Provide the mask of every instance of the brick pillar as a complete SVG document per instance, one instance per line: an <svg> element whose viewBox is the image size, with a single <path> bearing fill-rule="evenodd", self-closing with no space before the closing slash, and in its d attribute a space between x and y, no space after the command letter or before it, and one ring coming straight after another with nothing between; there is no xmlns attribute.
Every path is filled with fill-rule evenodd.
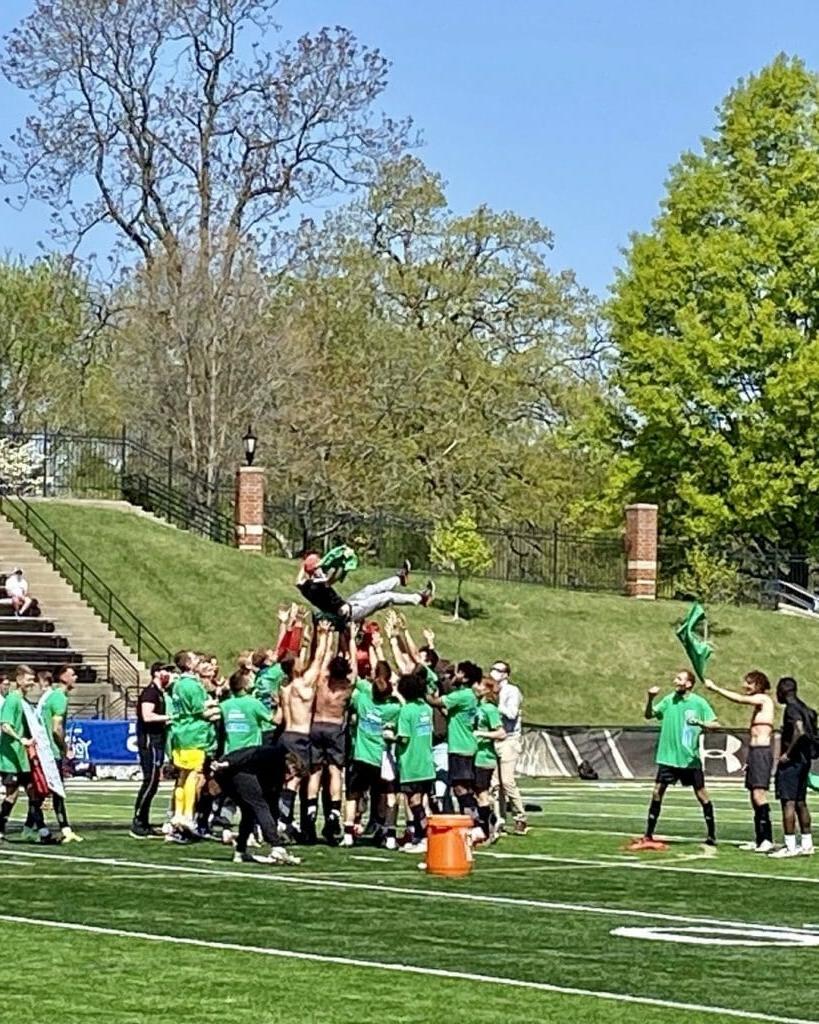
<svg viewBox="0 0 819 1024"><path fill-rule="evenodd" d="M627 563L626 592L629 597L652 600L656 598L657 564L657 526L658 506L653 504L639 503L627 506L625 510L626 522L626 531L625 540Z"/></svg>
<svg viewBox="0 0 819 1024"><path fill-rule="evenodd" d="M264 503L264 468L256 466L243 466L237 471L235 489L234 520L237 547L241 550L261 552L263 548Z"/></svg>

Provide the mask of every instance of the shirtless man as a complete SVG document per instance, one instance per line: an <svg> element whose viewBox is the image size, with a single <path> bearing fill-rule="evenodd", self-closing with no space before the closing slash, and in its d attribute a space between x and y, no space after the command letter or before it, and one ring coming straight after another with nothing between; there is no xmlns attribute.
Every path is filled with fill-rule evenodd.
<svg viewBox="0 0 819 1024"><path fill-rule="evenodd" d="M308 786L306 842L315 842L315 830L319 795L325 770L329 777L329 814L326 818L322 834L330 845L336 845L341 836L342 773L346 762L347 748L346 715L354 685L351 663L355 665L356 657L354 639L350 639L350 661L344 655L337 655L331 659L321 673L317 684L310 740L311 750L311 774Z"/></svg>
<svg viewBox="0 0 819 1024"><path fill-rule="evenodd" d="M766 854L773 850L773 838L768 796L773 764L772 755L772 742L775 708L774 701L769 694L770 682L767 676L759 671L750 671L743 679L743 694L723 689L710 680L706 680L706 688L736 704L746 705L752 708L749 735L749 747L745 778L745 788L749 790L753 810L756 842L741 844L740 849Z"/></svg>
<svg viewBox="0 0 819 1024"><path fill-rule="evenodd" d="M311 750L310 735L317 682L326 669L332 654L330 628L328 623L320 622L317 631L318 636L315 654L309 666L304 670L302 661L297 665L293 680L280 688L276 723L284 726L279 742L285 753L293 753L307 768L311 762ZM296 795L301 783L301 777L294 775L286 781L280 796L278 829L281 836L292 840L292 822ZM303 832L306 825L302 822Z"/></svg>

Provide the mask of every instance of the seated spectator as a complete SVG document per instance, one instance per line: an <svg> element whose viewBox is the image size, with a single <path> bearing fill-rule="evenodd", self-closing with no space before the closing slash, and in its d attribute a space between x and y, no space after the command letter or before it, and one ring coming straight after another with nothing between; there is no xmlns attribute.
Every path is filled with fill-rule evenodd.
<svg viewBox="0 0 819 1024"><path fill-rule="evenodd" d="M25 616L32 607L32 599L29 593L29 586L21 568L15 568L11 574L6 578L5 587L8 596L11 600L12 607L15 617Z"/></svg>

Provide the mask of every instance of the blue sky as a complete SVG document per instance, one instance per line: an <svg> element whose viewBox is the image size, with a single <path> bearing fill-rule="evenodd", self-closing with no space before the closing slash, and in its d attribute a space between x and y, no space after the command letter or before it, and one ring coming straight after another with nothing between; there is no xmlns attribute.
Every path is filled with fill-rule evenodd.
<svg viewBox="0 0 819 1024"><path fill-rule="evenodd" d="M581 281L604 295L630 231L646 229L657 210L667 170L684 149L695 147L714 124L714 107L740 77L764 65L780 51L801 55L811 67L819 67L819 5L813 0L791 0L785 5L763 0L396 0L282 0L276 17L290 38L325 24L344 24L369 45L378 46L394 63L384 106L393 115L411 114L424 135L423 159L446 178L452 208L462 213L482 202L539 218L555 232L554 266L575 268ZM35 255L38 241L47 241L47 211L35 207L16 213L0 208L0 251ZM4 138L25 113L25 100L4 82L0 84L0 133ZM1 0L0 33L4 33L31 8L31 0Z"/></svg>

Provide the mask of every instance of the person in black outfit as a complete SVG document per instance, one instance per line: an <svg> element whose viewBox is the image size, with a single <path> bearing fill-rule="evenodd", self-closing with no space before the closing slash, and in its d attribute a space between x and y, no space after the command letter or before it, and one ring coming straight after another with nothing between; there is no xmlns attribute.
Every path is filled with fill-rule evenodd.
<svg viewBox="0 0 819 1024"><path fill-rule="evenodd" d="M817 713L797 697L797 683L792 677L783 677L778 681L776 694L778 703L784 704L784 710L780 742L780 756L776 774L776 795L781 803L785 846L769 855L778 858L814 854L814 849L811 832L811 818L807 803L807 791L814 741L817 736ZM797 846L796 827L798 817L802 845Z"/></svg>
<svg viewBox="0 0 819 1024"><path fill-rule="evenodd" d="M279 793L287 781L304 775L307 768L298 756L285 750L281 744L243 748L225 755L211 765L213 775L207 786L213 798L225 794L235 801L241 812L240 824L235 846L234 863L248 862L297 865L302 862L283 848L272 809L276 806ZM269 856L251 855L247 849L248 840L257 825L263 838L271 847Z"/></svg>
<svg viewBox="0 0 819 1024"><path fill-rule="evenodd" d="M136 799L130 835L135 839L162 838L162 831L152 828L149 820L152 801L157 791L161 776L162 765L165 757L165 734L170 717L166 712L165 694L171 682L171 668L156 661L151 667L151 681L139 695L137 703L137 746L143 780Z"/></svg>

